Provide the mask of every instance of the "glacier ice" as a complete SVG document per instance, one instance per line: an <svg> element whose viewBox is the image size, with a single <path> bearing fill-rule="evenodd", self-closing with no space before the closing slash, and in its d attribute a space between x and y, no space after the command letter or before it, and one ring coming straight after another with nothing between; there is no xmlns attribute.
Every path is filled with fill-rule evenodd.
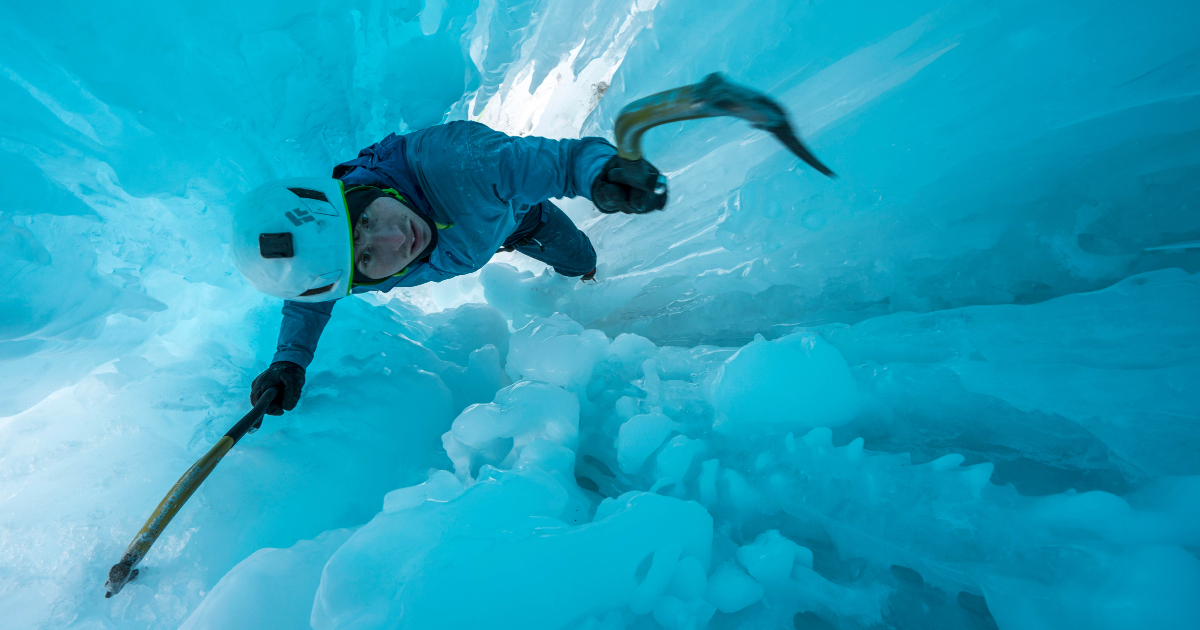
<svg viewBox="0 0 1200 630"><path fill-rule="evenodd" d="M673 628L1192 628L1200 617L1200 276L1200 51L1195 44L1200 5L1172 0L1145 2L699 2L695 0L414 0L164 3L5 3L0 10L0 619L11 628ZM500 254L477 275L343 301L324 336L300 406L238 443L142 562L142 575L109 601L101 593L106 572L171 483L245 411L249 383L273 353L279 303L255 293L236 273L228 253L230 204L265 179L320 174L386 134L469 117L512 134L609 135L617 111L632 99L698 80L714 70L780 98L813 151L842 176L830 181L803 166L766 134L735 120L692 121L651 131L644 150L671 178L667 211L640 217L600 215L583 199L560 205L593 238L601 283L582 286L516 254Z"/></svg>
<svg viewBox="0 0 1200 630"><path fill-rule="evenodd" d="M621 424L616 442L617 458L620 469L627 474L636 472L651 454L657 451L666 439L679 425L661 412L653 412L645 414L639 414L630 418Z"/></svg>
<svg viewBox="0 0 1200 630"><path fill-rule="evenodd" d="M798 430L819 427L837 427L847 423L856 415L858 408L857 390L849 369L841 353L818 336L806 333L795 333L773 341L767 341L759 335L731 357L712 374L710 399L717 416L712 430L725 433L744 431L758 433L791 429Z"/></svg>

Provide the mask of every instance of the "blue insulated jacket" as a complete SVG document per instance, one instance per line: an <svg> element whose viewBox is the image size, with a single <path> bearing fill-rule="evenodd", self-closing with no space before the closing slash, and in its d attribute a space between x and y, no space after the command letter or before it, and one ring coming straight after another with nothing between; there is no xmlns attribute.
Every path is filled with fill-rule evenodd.
<svg viewBox="0 0 1200 630"><path fill-rule="evenodd" d="M617 151L606 141L595 136L574 140L554 140L538 137L512 137L475 122L461 121L435 126L402 136L393 134L360 152L359 157L334 168L334 177L341 179L347 188L363 185L394 189L439 225L437 244L426 262L414 263L403 272L378 284L354 287L352 292L383 291L443 280L475 271L485 265L519 224L530 207L550 198L583 196L590 199L590 187L603 165ZM308 303L285 301L275 361L290 361L305 367L312 361L319 338L330 317L335 301Z"/></svg>

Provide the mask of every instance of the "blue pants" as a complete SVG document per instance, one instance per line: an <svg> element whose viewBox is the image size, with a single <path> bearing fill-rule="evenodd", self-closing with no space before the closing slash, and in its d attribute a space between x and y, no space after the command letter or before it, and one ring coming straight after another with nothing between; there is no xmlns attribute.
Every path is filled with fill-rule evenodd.
<svg viewBox="0 0 1200 630"><path fill-rule="evenodd" d="M597 255L588 237L555 205L549 201L543 201L527 213L515 232L506 239L502 251L516 251L552 266L557 273L570 277L582 276L596 268Z"/></svg>

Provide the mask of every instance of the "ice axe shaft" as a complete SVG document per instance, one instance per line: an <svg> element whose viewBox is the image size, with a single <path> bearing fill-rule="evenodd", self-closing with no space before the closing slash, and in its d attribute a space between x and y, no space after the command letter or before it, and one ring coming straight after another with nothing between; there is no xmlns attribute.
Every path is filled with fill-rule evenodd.
<svg viewBox="0 0 1200 630"><path fill-rule="evenodd" d="M702 118L733 116L747 120L756 128L770 132L792 152L821 173L831 177L836 175L815 157L800 141L789 122L786 110L770 97L751 89L731 83L717 72L707 76L702 82L658 93L631 103L622 110L616 121L614 130L619 156L633 161L642 158L641 143L642 135L651 128L667 123Z"/></svg>
<svg viewBox="0 0 1200 630"><path fill-rule="evenodd" d="M135 567L143 558L168 524L230 449L261 419L267 408L275 399L280 391L273 387L263 393L250 412L235 424L213 447L183 474L160 503L129 545L120 561L111 567L106 585L106 599L118 593L126 584L137 576L138 571Z"/></svg>

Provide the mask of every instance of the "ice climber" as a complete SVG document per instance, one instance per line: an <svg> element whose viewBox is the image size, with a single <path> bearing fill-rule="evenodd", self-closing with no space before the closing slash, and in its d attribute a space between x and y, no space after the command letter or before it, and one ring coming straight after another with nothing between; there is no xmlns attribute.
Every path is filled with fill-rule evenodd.
<svg viewBox="0 0 1200 630"><path fill-rule="evenodd" d="M240 270L258 290L285 299L277 348L272 364L252 382L252 405L267 389L278 385L283 391L266 413L276 416L295 408L321 334L339 297L440 281L479 270L498 251L517 251L552 266L557 273L570 277L594 278L597 256L589 240L549 198L588 197L601 212L639 214L664 208L667 198L665 177L648 161L620 159L612 145L598 136L569 140L509 136L475 122L458 121L400 136L393 134L360 152L357 158L334 167L333 178L296 178L267 183L243 197L234 210L233 254Z"/></svg>

